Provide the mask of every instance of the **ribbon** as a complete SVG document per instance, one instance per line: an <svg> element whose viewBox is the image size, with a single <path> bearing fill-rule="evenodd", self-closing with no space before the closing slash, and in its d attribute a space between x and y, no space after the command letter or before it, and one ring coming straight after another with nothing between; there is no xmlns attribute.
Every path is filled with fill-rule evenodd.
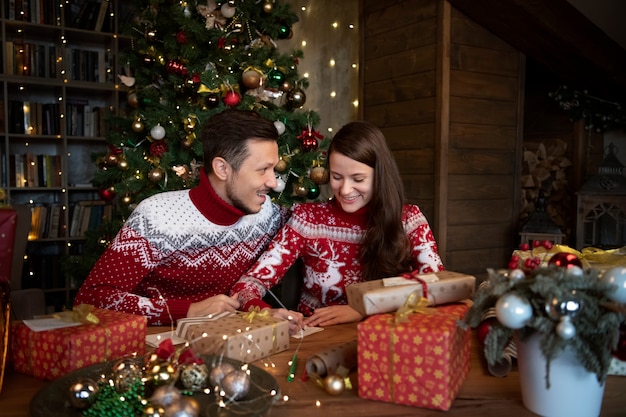
<svg viewBox="0 0 626 417"><path fill-rule="evenodd" d="M192 349L186 349L179 354L178 362L182 364L203 364L204 362L202 359L195 355Z"/></svg>
<svg viewBox="0 0 626 417"><path fill-rule="evenodd" d="M257 306L249 308L248 313L243 313L242 317L250 323L252 323L255 318L259 318L264 321L272 320L270 314L270 310L266 308L262 310Z"/></svg>
<svg viewBox="0 0 626 417"><path fill-rule="evenodd" d="M221 91L220 88L214 88L212 89L205 85L206 84L201 84L199 88L198 89L197 93L218 93Z"/></svg>
<svg viewBox="0 0 626 417"><path fill-rule="evenodd" d="M420 314L431 314L435 312L434 308L429 307L430 301L426 298L422 296L418 296L416 292L412 292L407 298L404 304L396 311L395 315L395 323L397 324L408 321L408 316L413 313Z"/></svg>
<svg viewBox="0 0 626 417"><path fill-rule="evenodd" d="M156 354L160 359L167 360L172 357L175 352L175 348L171 338L167 338L161 342L156 350Z"/></svg>
<svg viewBox="0 0 626 417"><path fill-rule="evenodd" d="M52 315L53 317L69 323L97 324L100 321L96 315L92 313L94 306L87 304L81 304L76 306L71 310L66 310Z"/></svg>

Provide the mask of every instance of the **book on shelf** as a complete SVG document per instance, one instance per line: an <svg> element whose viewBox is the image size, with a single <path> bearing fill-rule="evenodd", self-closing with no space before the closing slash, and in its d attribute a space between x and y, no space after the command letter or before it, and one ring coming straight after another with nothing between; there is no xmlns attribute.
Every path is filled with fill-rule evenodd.
<svg viewBox="0 0 626 417"><path fill-rule="evenodd" d="M111 218L111 214L112 206L104 201L102 200L82 200L75 203L74 206L71 220L69 237L85 237L85 233L89 230L95 230L102 222Z"/></svg>
<svg viewBox="0 0 626 417"><path fill-rule="evenodd" d="M60 24L60 20L63 2L52 0L8 0L2 4L6 4L6 17L10 20L16 20L42 24L55 25Z"/></svg>
<svg viewBox="0 0 626 417"><path fill-rule="evenodd" d="M13 154L9 155L9 186L18 188L25 187L42 187L53 188L62 186L61 165L61 155L37 154L28 152L23 154Z"/></svg>

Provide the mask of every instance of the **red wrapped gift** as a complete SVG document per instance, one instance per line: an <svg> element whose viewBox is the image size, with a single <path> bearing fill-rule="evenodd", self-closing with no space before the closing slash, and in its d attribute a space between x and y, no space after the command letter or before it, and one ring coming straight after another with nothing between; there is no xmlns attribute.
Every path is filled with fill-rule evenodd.
<svg viewBox="0 0 626 417"><path fill-rule="evenodd" d="M454 303L426 309L406 315L403 322L396 314L383 314L371 316L358 325L358 393L361 398L434 409L449 410L469 371L470 357L470 330L459 327L458 320L463 318L469 309L469 305L465 303Z"/></svg>
<svg viewBox="0 0 626 417"><path fill-rule="evenodd" d="M14 322L12 326L12 354L13 364L16 371L32 375L41 379L54 379L72 371L89 365L115 359L135 353L141 355L145 353L145 345L147 321L144 316L129 314L115 311L99 309L93 309L91 313L95 315L99 322L38 332L33 331L22 322Z"/></svg>

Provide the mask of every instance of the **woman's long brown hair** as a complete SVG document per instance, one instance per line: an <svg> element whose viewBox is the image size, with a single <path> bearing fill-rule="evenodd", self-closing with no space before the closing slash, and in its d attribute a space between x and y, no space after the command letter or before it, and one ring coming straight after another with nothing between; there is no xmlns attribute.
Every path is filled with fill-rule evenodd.
<svg viewBox="0 0 626 417"><path fill-rule="evenodd" d="M359 256L363 267L364 279L369 280L395 276L411 269L410 243L402 225L403 206L405 202L404 190L397 165L382 133L379 128L368 122L359 121L346 124L335 135L329 147L328 156L335 152L374 168L374 174L372 198L368 205L368 228L363 240Z"/></svg>

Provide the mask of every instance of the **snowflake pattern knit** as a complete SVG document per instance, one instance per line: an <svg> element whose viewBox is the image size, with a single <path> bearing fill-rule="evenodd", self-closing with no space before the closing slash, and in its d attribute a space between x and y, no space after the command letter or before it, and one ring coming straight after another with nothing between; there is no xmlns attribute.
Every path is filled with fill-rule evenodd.
<svg viewBox="0 0 626 417"><path fill-rule="evenodd" d="M238 293L243 310L248 310L251 306L268 307L262 300L267 290L277 284L298 258L302 258L304 267L302 292L298 309L307 316L312 314L315 308L332 305L347 304L346 287L351 284L362 281L362 268L358 258L358 251L365 232L366 216L366 209L362 209L355 213L345 213L334 200L326 203L311 203L294 206L293 213L288 222L271 242L267 252L263 254L250 270L231 290L231 294ZM430 226L418 207L414 205L405 205L403 212L403 225L411 244L414 269L424 273L440 271L443 267Z"/></svg>
<svg viewBox="0 0 626 417"><path fill-rule="evenodd" d="M150 325L168 324L187 315L190 304L219 294L228 294L232 286L248 269L264 250L285 220L286 211L271 203L268 197L259 213L246 215L230 206L216 195L205 175L201 175L201 184L194 189L161 193L142 201L133 212L108 248L95 265L76 297L74 304L87 303L100 308L117 310L146 316Z"/></svg>

